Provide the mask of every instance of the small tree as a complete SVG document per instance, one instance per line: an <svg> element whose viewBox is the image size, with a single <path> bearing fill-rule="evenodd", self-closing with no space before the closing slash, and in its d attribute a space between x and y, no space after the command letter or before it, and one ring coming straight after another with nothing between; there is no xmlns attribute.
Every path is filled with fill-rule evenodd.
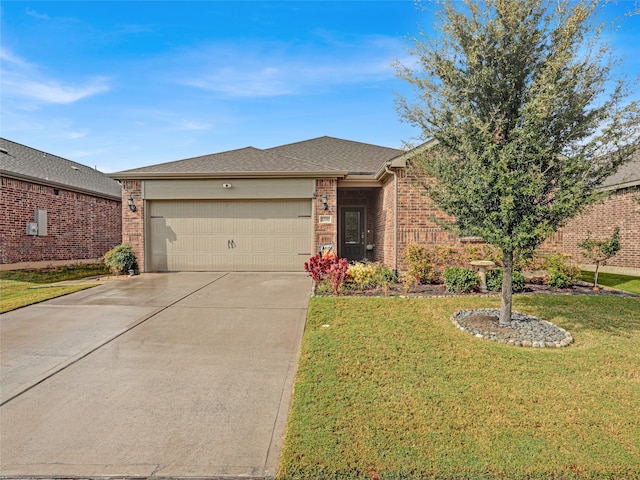
<svg viewBox="0 0 640 480"><path fill-rule="evenodd" d="M599 267L606 264L607 261L618 253L621 247L619 241L619 232L620 228L616 227L611 237L605 240L596 240L591 238L590 231L587 235L587 238L577 245L582 249L582 255L594 262L596 266L594 276L594 289L598 289L598 279Z"/></svg>
<svg viewBox="0 0 640 480"><path fill-rule="evenodd" d="M507 324L511 322L514 257L531 253L554 231L597 199L599 185L628 161L640 145L640 101L624 103L630 86L622 78L616 83L609 48L604 42L595 16L602 3L591 0L440 0L436 35L413 38L413 66L397 65L398 75L413 85L418 100L413 103L400 96L398 106L400 117L421 129L426 147L412 151L411 162L417 178L426 178L422 185L437 207L458 220L447 228L482 238L502 251L503 277L499 323ZM610 93L605 93L611 82L617 84Z"/></svg>

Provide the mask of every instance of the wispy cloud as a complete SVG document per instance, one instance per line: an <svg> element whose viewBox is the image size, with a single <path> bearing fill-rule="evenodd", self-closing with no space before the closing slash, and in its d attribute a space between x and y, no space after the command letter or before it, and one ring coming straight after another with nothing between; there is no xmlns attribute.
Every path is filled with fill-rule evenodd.
<svg viewBox="0 0 640 480"><path fill-rule="evenodd" d="M232 97L248 98L255 97L271 97L307 93L330 86L383 81L394 77L394 71L391 65L394 55L402 49L397 39L375 36L348 42L343 40L340 49L331 51L308 46L294 46L283 43L237 44L209 45L183 55L178 62L182 64L179 70L192 72L188 78L178 78L178 83ZM192 67L184 69L184 61L190 62ZM327 33L322 32L323 40ZM333 45L338 41L331 39Z"/></svg>
<svg viewBox="0 0 640 480"><path fill-rule="evenodd" d="M64 83L55 79L45 78L40 71L39 67L24 60L5 49L0 49L0 57L3 61L0 81L4 97L18 97L39 103L47 103L66 104L73 103L87 97L109 91L109 79L105 77L98 77L90 78L79 84ZM33 108L33 106L26 106L26 108Z"/></svg>
<svg viewBox="0 0 640 480"><path fill-rule="evenodd" d="M28 7L27 7L25 11L25 13L29 16L40 19L45 20L50 20L50 17L46 14L42 14Z"/></svg>

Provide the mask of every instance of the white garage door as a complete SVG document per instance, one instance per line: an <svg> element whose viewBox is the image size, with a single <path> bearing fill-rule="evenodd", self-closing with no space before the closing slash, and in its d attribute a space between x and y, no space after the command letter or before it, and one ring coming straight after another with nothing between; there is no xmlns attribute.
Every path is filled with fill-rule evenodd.
<svg viewBox="0 0 640 480"><path fill-rule="evenodd" d="M150 271L301 271L312 251L311 200L213 200L153 201L149 203L150 213Z"/></svg>

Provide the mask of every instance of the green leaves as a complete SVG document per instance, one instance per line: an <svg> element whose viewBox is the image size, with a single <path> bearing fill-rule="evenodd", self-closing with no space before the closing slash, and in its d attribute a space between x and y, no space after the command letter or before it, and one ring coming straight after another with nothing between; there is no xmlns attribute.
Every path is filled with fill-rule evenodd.
<svg viewBox="0 0 640 480"><path fill-rule="evenodd" d="M620 87L607 96L603 92L612 79L612 66L607 45L600 38L600 27L595 24L598 2L470 0L459 2L443 0L439 15L441 35L436 40L423 36L414 40L412 52L416 58L417 69L399 66L397 75L414 85L418 101L413 104L402 97L398 102L399 113L406 120L422 129L424 137L436 140L438 144L417 154L412 163L415 175L431 178L426 192L438 207L456 218L466 231L483 237L490 243L508 251L533 250L552 232L597 198L596 188L634 153L640 144L640 109L637 101L624 105L624 88Z"/></svg>

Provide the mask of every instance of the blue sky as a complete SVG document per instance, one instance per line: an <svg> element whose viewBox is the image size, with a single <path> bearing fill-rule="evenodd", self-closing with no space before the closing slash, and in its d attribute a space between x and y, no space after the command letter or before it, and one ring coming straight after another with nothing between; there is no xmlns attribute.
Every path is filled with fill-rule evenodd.
<svg viewBox="0 0 640 480"><path fill-rule="evenodd" d="M266 148L325 135L398 148L419 136L419 131L400 121L393 105L396 91L409 96L410 88L395 76L391 63L396 59L406 62L405 39L423 27L428 30L434 22L429 11L417 11L412 1L192 1L3 1L1 5L1 136L108 172L250 146ZM622 17L612 43L616 54L625 62L619 71L634 78L640 74L640 16ZM612 19L637 6L636 0L609 5L605 13Z"/></svg>

